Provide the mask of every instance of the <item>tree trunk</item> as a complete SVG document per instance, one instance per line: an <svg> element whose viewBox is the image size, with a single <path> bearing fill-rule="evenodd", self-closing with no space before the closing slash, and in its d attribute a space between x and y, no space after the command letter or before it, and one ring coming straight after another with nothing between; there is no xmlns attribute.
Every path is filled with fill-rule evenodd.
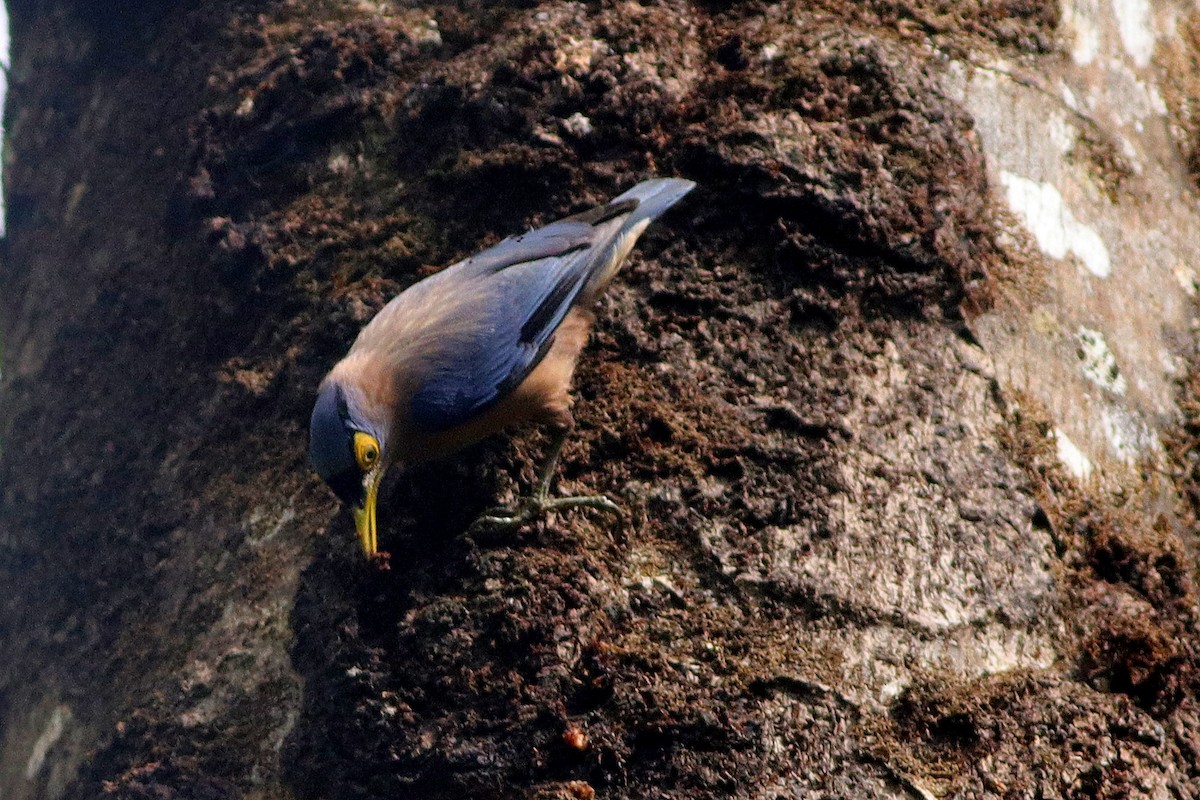
<svg viewBox="0 0 1200 800"><path fill-rule="evenodd" d="M329 3L318 0L209 4L11 0L13 51L6 157L8 234L0 294L3 371L0 386L0 798L583 798L1200 797L1196 553L1200 425L1197 335L1200 13L1192 3L1004 2L755 2ZM649 175L689 176L701 186L649 232L608 294L577 378L577 430L558 469L560 489L606 491L626 508L623 523L586 512L562 514L513 534L467 535L473 516L529 485L545 437L526 430L389 479L381 496L381 546L392 554L390 571L362 563L350 519L306 465L306 426L317 383L373 312L404 286L502 237L602 201Z"/></svg>

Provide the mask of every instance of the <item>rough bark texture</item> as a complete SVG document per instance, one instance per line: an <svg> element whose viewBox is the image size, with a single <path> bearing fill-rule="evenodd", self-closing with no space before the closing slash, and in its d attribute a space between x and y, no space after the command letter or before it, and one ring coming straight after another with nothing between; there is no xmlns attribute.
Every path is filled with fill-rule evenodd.
<svg viewBox="0 0 1200 800"><path fill-rule="evenodd" d="M1194 325L1200 16L1189 3L899 2L344 3L312 0L193 5L12 0L14 46L6 157L7 263L0 280L4 354L0 438L0 796L7 798L587 798L1200 797L1196 543L1200 488L1200 367ZM306 424L316 384L372 313L405 285L508 234L591 205L652 174L693 177L701 187L651 231L604 301L578 377L577 434L565 452L559 486L610 492L628 509L625 524L576 512L509 535L465 535L474 514L528 484L545 438L525 431L390 480L383 491L381 544L393 554L390 572L361 563L349 519L305 466Z"/></svg>

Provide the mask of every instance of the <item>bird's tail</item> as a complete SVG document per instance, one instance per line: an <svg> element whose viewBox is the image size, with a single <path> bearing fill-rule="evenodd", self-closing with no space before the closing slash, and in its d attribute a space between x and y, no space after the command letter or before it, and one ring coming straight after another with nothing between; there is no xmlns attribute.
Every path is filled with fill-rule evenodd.
<svg viewBox="0 0 1200 800"><path fill-rule="evenodd" d="M620 227L613 232L605 249L605 255L596 263L599 268L593 274L583 294L584 301L589 303L604 291L629 254L633 246L649 224L693 189L696 184L691 180L668 178L645 180L592 213L603 215L635 200L637 204L620 223Z"/></svg>
<svg viewBox="0 0 1200 800"><path fill-rule="evenodd" d="M653 220L675 204L694 188L696 184L691 180L672 178L659 178L644 181L610 201L610 205L621 203L630 200L638 200L638 205L625 222L624 229L628 230L645 220Z"/></svg>

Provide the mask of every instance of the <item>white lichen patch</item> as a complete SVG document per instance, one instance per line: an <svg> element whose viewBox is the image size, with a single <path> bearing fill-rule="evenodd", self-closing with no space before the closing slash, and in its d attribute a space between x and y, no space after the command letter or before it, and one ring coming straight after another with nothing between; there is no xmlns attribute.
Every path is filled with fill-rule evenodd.
<svg viewBox="0 0 1200 800"><path fill-rule="evenodd" d="M569 133L579 138L583 138L589 135L593 132L593 126L590 119L581 113L577 112L562 121L563 128Z"/></svg>
<svg viewBox="0 0 1200 800"><path fill-rule="evenodd" d="M1127 388L1127 382L1118 367L1115 356L1108 346L1101 332L1081 326L1076 333L1077 354L1081 362L1084 377L1101 388L1118 395L1123 395Z"/></svg>
<svg viewBox="0 0 1200 800"><path fill-rule="evenodd" d="M1094 470L1093 464L1083 452L1062 430L1055 428L1052 434L1055 441L1058 459L1074 477L1080 480L1087 480L1092 474Z"/></svg>
<svg viewBox="0 0 1200 800"><path fill-rule="evenodd" d="M1080 104L1074 92L1063 82L1060 88L1063 103L1070 109L1077 112L1080 111Z"/></svg>
<svg viewBox="0 0 1200 800"><path fill-rule="evenodd" d="M1169 109L1163 96L1156 85L1151 84L1146 87L1146 92L1149 99L1149 104L1153 113L1159 116L1165 116L1169 113Z"/></svg>
<svg viewBox="0 0 1200 800"><path fill-rule="evenodd" d="M70 709L64 705L58 705L52 711L46 726L43 731L35 742L25 768L25 780L33 780L41 769L51 748L61 739L72 716Z"/></svg>
<svg viewBox="0 0 1200 800"><path fill-rule="evenodd" d="M1050 139L1061 154L1066 154L1072 150L1078 140L1078 129L1061 117L1056 116L1051 119L1048 126Z"/></svg>
<svg viewBox="0 0 1200 800"><path fill-rule="evenodd" d="M1151 17L1151 6L1149 0L1112 0L1112 8L1117 21L1121 40L1126 51L1138 67L1145 67L1149 65L1154 52L1155 40Z"/></svg>
<svg viewBox="0 0 1200 800"><path fill-rule="evenodd" d="M247 542L251 547L260 547L274 539L292 522L297 518L293 502L289 499L287 503L256 507L246 516L245 525L248 531Z"/></svg>
<svg viewBox="0 0 1200 800"><path fill-rule="evenodd" d="M1159 350L1159 363L1164 374L1177 379L1185 373L1187 365L1184 359L1164 348Z"/></svg>
<svg viewBox="0 0 1200 800"><path fill-rule="evenodd" d="M64 223L69 224L71 223L79 206L87 192L88 188L88 184L84 181L78 181L72 188L68 196L64 212Z"/></svg>
<svg viewBox="0 0 1200 800"><path fill-rule="evenodd" d="M1120 461L1130 465L1147 456L1153 451L1162 449L1156 435L1142 421L1126 410L1118 408L1108 408L1103 411L1099 421L1112 452Z"/></svg>
<svg viewBox="0 0 1200 800"><path fill-rule="evenodd" d="M349 155L343 152L336 152L331 154L327 162L327 169L332 173L338 175L346 175L350 173L352 167L352 163Z"/></svg>
<svg viewBox="0 0 1200 800"><path fill-rule="evenodd" d="M1003 170L1000 176L1009 206L1022 220L1037 242L1040 249L1049 256L1063 260L1068 254L1076 256L1087 270L1097 277L1106 278L1111 274L1111 260L1105 242L1093 228L1078 221L1066 206L1058 189L1050 183L1034 181Z"/></svg>
<svg viewBox="0 0 1200 800"><path fill-rule="evenodd" d="M1195 297L1197 293L1198 280L1196 272L1186 264L1182 262L1177 262L1172 271L1177 281L1188 297Z"/></svg>
<svg viewBox="0 0 1200 800"><path fill-rule="evenodd" d="M890 681L881 687L878 693L878 699L881 704L885 706L890 705L904 693L912 682L906 678L900 678L898 677Z"/></svg>
<svg viewBox="0 0 1200 800"><path fill-rule="evenodd" d="M1077 64L1086 65L1091 63L1099 53L1101 41L1100 30L1097 23L1097 10L1092 3L1076 1L1077 2L1065 2L1062 12L1062 28L1069 43L1072 60Z"/></svg>

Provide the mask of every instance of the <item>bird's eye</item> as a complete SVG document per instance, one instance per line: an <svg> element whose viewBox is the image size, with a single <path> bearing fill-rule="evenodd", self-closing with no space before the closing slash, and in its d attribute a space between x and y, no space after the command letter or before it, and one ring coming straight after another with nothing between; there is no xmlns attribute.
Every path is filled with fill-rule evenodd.
<svg viewBox="0 0 1200 800"><path fill-rule="evenodd" d="M380 450L377 440L372 436L361 431L354 434L354 449L357 462L363 472L369 471L377 464L380 454Z"/></svg>

